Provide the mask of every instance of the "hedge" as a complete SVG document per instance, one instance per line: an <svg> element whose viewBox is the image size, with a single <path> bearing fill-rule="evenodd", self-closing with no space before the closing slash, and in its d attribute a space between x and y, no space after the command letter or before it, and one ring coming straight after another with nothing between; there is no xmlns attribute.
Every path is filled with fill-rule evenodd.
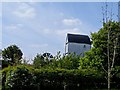
<svg viewBox="0 0 120 90"><path fill-rule="evenodd" d="M35 69L27 66L21 65L23 66L19 66L9 67L2 70L2 90L45 90L49 89L56 90L56 89L61 90L71 90L76 89L74 90L87 89L98 89L107 88L107 80L106 80L103 75L105 74L99 72L95 70L88 70L86 69L82 70L76 69L78 70L70 70L55 68L57 69ZM115 86L114 87L114 88L118 88L120 87L119 82L115 82L113 83L117 85ZM117 81L120 80L120 78L117 74L117 77L115 77Z"/></svg>

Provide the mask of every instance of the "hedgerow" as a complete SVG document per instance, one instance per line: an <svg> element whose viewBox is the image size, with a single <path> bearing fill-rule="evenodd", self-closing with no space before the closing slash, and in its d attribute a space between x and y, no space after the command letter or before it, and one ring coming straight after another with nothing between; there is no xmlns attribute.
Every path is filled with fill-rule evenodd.
<svg viewBox="0 0 120 90"><path fill-rule="evenodd" d="M94 89L101 88L105 88L107 84L104 77L102 73L99 72L99 75L98 72L98 71L91 69L81 69L70 70L57 68L55 69L34 69L34 68L23 65L18 65L20 66L11 66L6 68L2 70L2 85L3 85L2 89L5 90L38 90L52 89L55 90L57 89L62 90L66 88L69 90L75 89L79 89L96 88Z"/></svg>

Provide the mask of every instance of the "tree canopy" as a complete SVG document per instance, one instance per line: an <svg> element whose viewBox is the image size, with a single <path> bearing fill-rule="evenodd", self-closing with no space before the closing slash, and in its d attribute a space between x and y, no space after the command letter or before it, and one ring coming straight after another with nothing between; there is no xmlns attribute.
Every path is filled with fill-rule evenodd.
<svg viewBox="0 0 120 90"><path fill-rule="evenodd" d="M120 31L119 22L112 21L114 22L109 21L108 23L104 23L103 27L97 32L93 33L91 33L92 44L93 46L90 51L86 52L85 58L84 56L80 61L80 68L92 67L96 67L100 69L100 68L104 67L106 70L107 66L107 45L108 41L107 38L108 32L108 28L110 28L110 40L109 44L110 48L110 59L114 58L113 57L113 53L114 49L115 41L117 38L117 44L116 51L117 51L115 59L116 59L115 61L115 65L118 65L119 67L120 63L120 57L119 59L120 55Z"/></svg>
<svg viewBox="0 0 120 90"><path fill-rule="evenodd" d="M23 54L19 47L15 45L11 45L9 46L2 51L2 56L5 62L6 61L7 61L11 63L12 64L22 63L21 62L22 56Z"/></svg>

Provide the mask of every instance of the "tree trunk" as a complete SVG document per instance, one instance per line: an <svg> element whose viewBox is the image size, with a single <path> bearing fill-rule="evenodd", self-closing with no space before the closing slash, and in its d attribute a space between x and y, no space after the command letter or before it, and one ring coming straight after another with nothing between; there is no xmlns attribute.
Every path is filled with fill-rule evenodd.
<svg viewBox="0 0 120 90"><path fill-rule="evenodd" d="M108 62L108 73L107 71L108 75L108 90L110 90L110 85L111 73L110 60L110 49L109 45L110 41L110 29L112 28L108 27L108 36L107 49Z"/></svg>
<svg viewBox="0 0 120 90"><path fill-rule="evenodd" d="M111 76L111 72L109 68L108 71L108 90L110 90L110 86Z"/></svg>
<svg viewBox="0 0 120 90"><path fill-rule="evenodd" d="M67 90L67 85L65 81L64 84L64 90Z"/></svg>

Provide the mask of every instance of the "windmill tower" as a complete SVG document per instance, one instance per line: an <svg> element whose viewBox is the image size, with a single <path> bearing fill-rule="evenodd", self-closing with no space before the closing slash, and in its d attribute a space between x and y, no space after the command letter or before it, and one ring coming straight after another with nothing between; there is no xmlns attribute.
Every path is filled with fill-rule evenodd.
<svg viewBox="0 0 120 90"><path fill-rule="evenodd" d="M72 34L68 33L66 39L65 52L65 54L75 53L77 55L84 56L84 52L89 51L91 48L91 43L90 38L86 35Z"/></svg>

